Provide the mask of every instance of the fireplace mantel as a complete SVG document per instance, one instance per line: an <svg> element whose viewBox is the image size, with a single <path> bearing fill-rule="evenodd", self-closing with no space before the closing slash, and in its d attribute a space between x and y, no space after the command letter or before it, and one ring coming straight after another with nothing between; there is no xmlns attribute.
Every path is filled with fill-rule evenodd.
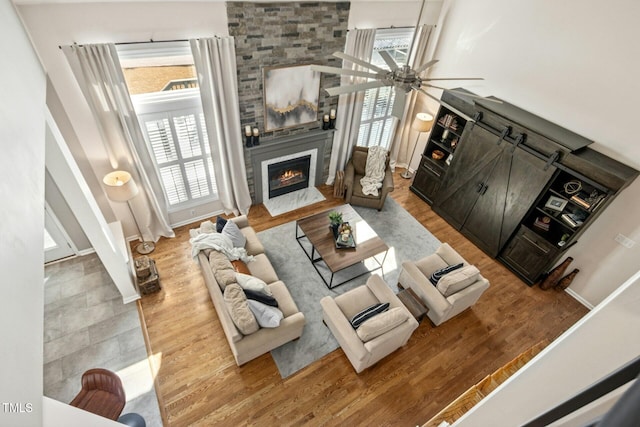
<svg viewBox="0 0 640 427"><path fill-rule="evenodd" d="M262 178L260 171L262 163L271 159L309 150L318 149L318 155L316 156L315 179L316 185L323 182L324 162L324 158L325 148L327 143L331 144L333 140L334 130L312 130L312 131L270 139L261 139L260 145L246 149L251 158L251 163L254 173L254 203L263 203Z"/></svg>

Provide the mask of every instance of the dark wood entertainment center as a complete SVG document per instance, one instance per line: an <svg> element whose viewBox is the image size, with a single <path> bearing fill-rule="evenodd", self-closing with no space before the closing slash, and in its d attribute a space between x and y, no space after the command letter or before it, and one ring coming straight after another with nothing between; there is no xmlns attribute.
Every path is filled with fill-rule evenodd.
<svg viewBox="0 0 640 427"><path fill-rule="evenodd" d="M432 206L433 210L488 254L500 261L530 285L536 283L558 260L568 248L577 243L580 236L606 208L617 195L637 177L638 171L589 148L592 141L511 104L477 100L445 91L441 99L446 103L439 110L411 187L412 191Z"/></svg>

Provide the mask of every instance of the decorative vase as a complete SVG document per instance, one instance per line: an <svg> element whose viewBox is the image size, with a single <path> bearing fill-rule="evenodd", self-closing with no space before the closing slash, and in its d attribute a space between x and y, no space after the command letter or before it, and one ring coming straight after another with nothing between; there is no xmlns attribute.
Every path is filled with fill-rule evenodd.
<svg viewBox="0 0 640 427"><path fill-rule="evenodd" d="M252 141L253 137L250 135L246 135L246 142L245 144L247 148L249 148L253 146L253 142Z"/></svg>
<svg viewBox="0 0 640 427"><path fill-rule="evenodd" d="M552 270L551 270L547 276L540 284L540 288L544 290L550 289L556 285L560 280L564 274L569 265L573 261L573 257L567 257L564 261Z"/></svg>
<svg viewBox="0 0 640 427"><path fill-rule="evenodd" d="M579 271L577 268L565 276L561 279L560 280L555 287L556 290L563 290L570 286L570 285Z"/></svg>

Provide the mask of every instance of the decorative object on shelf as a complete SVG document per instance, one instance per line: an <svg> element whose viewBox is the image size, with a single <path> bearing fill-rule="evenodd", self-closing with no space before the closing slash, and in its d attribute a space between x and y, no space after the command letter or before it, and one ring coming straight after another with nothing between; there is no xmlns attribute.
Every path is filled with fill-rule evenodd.
<svg viewBox="0 0 640 427"><path fill-rule="evenodd" d="M263 80L265 111L264 131L268 132L279 129L287 128L317 121L320 89L320 72L312 70L311 65L286 65L286 66L264 67L263 72Z"/></svg>
<svg viewBox="0 0 640 427"><path fill-rule="evenodd" d="M563 189L564 187L564 192L568 195L572 195L576 193L582 189L582 183L578 180L572 180L565 183Z"/></svg>
<svg viewBox="0 0 640 427"><path fill-rule="evenodd" d="M564 274L569 265L573 261L573 257L567 257L563 262L549 272L547 276L540 284L540 289L547 290L557 285L560 280Z"/></svg>
<svg viewBox="0 0 640 427"><path fill-rule="evenodd" d="M259 140L260 133L258 127L254 127L252 131L252 145L254 146L258 146L260 145Z"/></svg>
<svg viewBox="0 0 640 427"><path fill-rule="evenodd" d="M566 233L562 235L560 240L557 244L559 245L557 246L563 247L566 243L570 236L570 235Z"/></svg>
<svg viewBox="0 0 640 427"><path fill-rule="evenodd" d="M446 158L445 162L448 166L450 165L453 158L453 154L448 154L450 155Z"/></svg>
<svg viewBox="0 0 640 427"><path fill-rule="evenodd" d="M443 157L444 159L444 152L436 149L432 151L431 156L434 160L441 160Z"/></svg>
<svg viewBox="0 0 640 427"><path fill-rule="evenodd" d="M330 126L330 116L327 114L326 113L323 117L322 129L324 130L328 130Z"/></svg>
<svg viewBox="0 0 640 427"><path fill-rule="evenodd" d="M253 137L252 129L250 125L246 125L248 126L245 126L245 145L248 149L249 148L253 146L253 141L252 143Z"/></svg>
<svg viewBox="0 0 640 427"><path fill-rule="evenodd" d="M579 271L580 270L576 268L568 274L561 279L559 281L555 287L556 290L563 290L570 286L570 285Z"/></svg>
<svg viewBox="0 0 640 427"><path fill-rule="evenodd" d="M140 193L138 188L130 173L123 171L113 171L104 176L103 182L106 193L109 199L115 202L126 202L137 229L141 243L137 245L135 249L139 254L144 255L151 253L155 248L155 243L145 241L136 218L131 207L130 201Z"/></svg>
<svg viewBox="0 0 640 427"><path fill-rule="evenodd" d="M454 151L455 151L456 148L458 143L459 139L458 137L454 138L453 138L450 144L451 150Z"/></svg>
<svg viewBox="0 0 640 427"><path fill-rule="evenodd" d="M407 160L407 166L405 170L401 175L402 178L408 179L412 177L412 173L409 168L410 168L411 160L413 159L418 142L421 134L430 130L432 126L434 118L431 114L422 112L417 114L412 124L412 128L417 131L417 137L412 150L411 155Z"/></svg>
<svg viewBox="0 0 640 427"><path fill-rule="evenodd" d="M567 200L556 196L551 195L547 201L544 208L548 208L559 212L563 211L566 206L568 202Z"/></svg>
<svg viewBox="0 0 640 427"><path fill-rule="evenodd" d="M335 109L331 109L330 111L329 118L329 129L333 129L335 128L336 116L336 111Z"/></svg>
<svg viewBox="0 0 640 427"><path fill-rule="evenodd" d="M572 213L565 213L561 215L561 219L567 224L573 228L576 228L583 224L584 220L586 219L586 215L582 212L577 211Z"/></svg>

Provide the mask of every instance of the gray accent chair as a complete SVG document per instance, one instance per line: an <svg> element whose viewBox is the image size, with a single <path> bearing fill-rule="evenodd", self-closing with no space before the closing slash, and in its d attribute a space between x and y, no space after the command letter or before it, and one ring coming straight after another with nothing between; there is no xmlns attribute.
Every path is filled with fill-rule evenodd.
<svg viewBox="0 0 640 427"><path fill-rule="evenodd" d="M345 201L350 204L355 205L374 208L380 211L383 207L388 193L394 190L394 183L392 173L390 167L390 162L389 153L387 156L385 174L378 196L367 195L363 194L360 179L365 176L365 170L369 147L363 147L355 146L352 151L352 155L345 168L344 181L344 185L346 190Z"/></svg>
<svg viewBox="0 0 640 427"><path fill-rule="evenodd" d="M357 373L361 372L406 344L414 331L419 324L380 276L371 275L365 284L333 298L329 296L322 298L320 302L323 312L323 320L339 343L345 354ZM378 336L365 342L360 337L349 321L354 315L376 303L390 303L389 310L399 307L398 311L406 311L406 320Z"/></svg>
<svg viewBox="0 0 640 427"><path fill-rule="evenodd" d="M482 294L489 286L489 281L483 277L475 267L470 265L448 244L444 242L435 253L416 261L403 261L398 280L399 285L405 288L411 288L420 298L428 308L428 318L437 326L459 314L476 303ZM457 270L442 277L435 287L429 279L433 272L453 264L463 263L463 269Z"/></svg>

